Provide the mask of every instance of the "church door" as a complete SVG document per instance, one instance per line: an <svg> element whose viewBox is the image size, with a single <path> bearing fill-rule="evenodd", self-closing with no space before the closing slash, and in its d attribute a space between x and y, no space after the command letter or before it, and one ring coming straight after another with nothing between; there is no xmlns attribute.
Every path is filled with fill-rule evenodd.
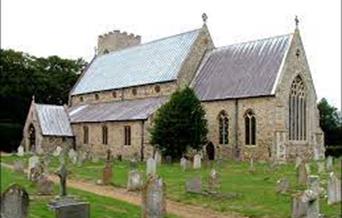
<svg viewBox="0 0 342 218"><path fill-rule="evenodd" d="M31 124L28 129L29 141L29 151L35 151L36 140L35 129L33 125L34 124Z"/></svg>
<svg viewBox="0 0 342 218"><path fill-rule="evenodd" d="M215 158L215 148L212 142L209 142L207 146L206 147L207 156L209 160L214 160Z"/></svg>

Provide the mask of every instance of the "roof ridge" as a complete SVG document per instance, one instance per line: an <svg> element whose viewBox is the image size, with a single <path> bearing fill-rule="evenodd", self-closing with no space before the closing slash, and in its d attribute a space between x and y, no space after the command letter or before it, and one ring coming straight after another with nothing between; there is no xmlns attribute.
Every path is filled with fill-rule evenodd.
<svg viewBox="0 0 342 218"><path fill-rule="evenodd" d="M192 32L195 32L201 30L201 28L197 28L197 29L190 30L185 32L183 32L173 35L167 36L150 41L140 44L129 47L123 49L112 51L108 53L101 55L97 56L100 57L104 57L110 54L111 54L115 53L129 50L146 45L158 42L158 41L162 41L171 38L176 37L182 35L188 34Z"/></svg>
<svg viewBox="0 0 342 218"><path fill-rule="evenodd" d="M227 49L228 48L232 46L244 44L255 42L264 41L272 39L277 38L288 36L290 36L294 34L295 33L287 33L289 34L284 34L268 37L252 40L249 40L241 42L234 43L223 46L218 47L212 50L212 52L216 52Z"/></svg>

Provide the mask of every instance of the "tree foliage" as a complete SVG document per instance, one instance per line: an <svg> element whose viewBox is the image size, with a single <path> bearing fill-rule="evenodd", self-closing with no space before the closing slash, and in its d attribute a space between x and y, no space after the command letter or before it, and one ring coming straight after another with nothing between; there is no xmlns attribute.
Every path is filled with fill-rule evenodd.
<svg viewBox="0 0 342 218"><path fill-rule="evenodd" d="M161 151L163 155L171 155L174 159L179 158L186 152L188 148L192 148L198 150L207 142L207 121L205 118L205 112L199 100L196 96L193 90L187 87L182 90L178 90L171 96L170 100L159 109L154 120L154 124L151 130L151 143L157 147Z"/></svg>
<svg viewBox="0 0 342 218"><path fill-rule="evenodd" d="M31 101L31 97L35 95L36 102L54 104L62 104L67 103L68 97L68 93L73 86L77 79L78 73L86 66L86 62L82 59L73 60L61 58L57 56L52 56L45 58L33 56L25 53L12 50L5 50L1 49L0 64L1 75L0 76L0 125L3 124L2 128L7 128L9 123L15 126L21 126L17 133L16 141L9 143L13 146L18 146L21 135L21 128L25 121L28 109ZM3 146L10 146L3 140L1 150L6 150Z"/></svg>
<svg viewBox="0 0 342 218"><path fill-rule="evenodd" d="M338 112L337 108L336 108L329 104L327 100L323 97L318 104L318 108L320 113L320 125L325 134L325 144L329 146L340 145L341 147L342 143L342 120L341 113Z"/></svg>

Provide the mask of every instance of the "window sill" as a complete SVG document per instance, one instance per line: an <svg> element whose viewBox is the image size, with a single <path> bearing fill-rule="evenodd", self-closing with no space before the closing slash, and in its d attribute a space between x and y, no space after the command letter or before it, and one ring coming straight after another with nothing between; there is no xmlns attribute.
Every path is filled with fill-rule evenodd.
<svg viewBox="0 0 342 218"><path fill-rule="evenodd" d="M246 148L256 148L258 146L256 145L245 145Z"/></svg>

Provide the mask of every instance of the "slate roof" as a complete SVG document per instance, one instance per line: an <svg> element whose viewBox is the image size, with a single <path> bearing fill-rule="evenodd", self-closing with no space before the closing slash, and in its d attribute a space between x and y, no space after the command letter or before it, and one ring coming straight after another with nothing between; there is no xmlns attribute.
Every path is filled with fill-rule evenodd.
<svg viewBox="0 0 342 218"><path fill-rule="evenodd" d="M38 116L38 118L42 132L43 135L60 136L73 136L73 134L68 116L64 106L53 105L39 104L35 104L36 111Z"/></svg>
<svg viewBox="0 0 342 218"><path fill-rule="evenodd" d="M92 62L89 67L71 92L71 95L74 95L133 86L161 82L165 82L175 80L183 62L190 51L192 46L198 35L200 29L196 29L188 32L172 36L147 43L121 50L98 56Z"/></svg>
<svg viewBox="0 0 342 218"><path fill-rule="evenodd" d="M69 116L71 120L71 123L94 122L115 121L141 120L145 120L153 113L163 104L167 101L167 97L154 97L152 98L147 98L134 100L130 100L118 101L106 103L90 104L82 105L73 107L68 110Z"/></svg>
<svg viewBox="0 0 342 218"><path fill-rule="evenodd" d="M208 54L200 66L192 85L201 101L205 101L225 99L264 96L272 95L274 87L284 59L290 46L292 34L287 34L270 38L231 45L215 49Z"/></svg>

